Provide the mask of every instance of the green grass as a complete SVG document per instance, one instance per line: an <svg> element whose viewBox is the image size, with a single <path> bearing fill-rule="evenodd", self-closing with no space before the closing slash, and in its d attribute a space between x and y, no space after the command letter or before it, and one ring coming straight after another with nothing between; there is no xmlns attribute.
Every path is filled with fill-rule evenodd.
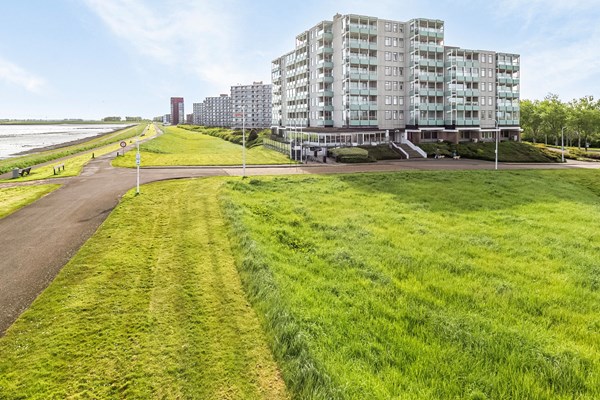
<svg viewBox="0 0 600 400"><path fill-rule="evenodd" d="M406 399L600 399L600 183L598 171L445 171L355 175L349 176L260 178L228 182L222 198L233 231L242 281L270 333L274 351L288 386L297 398Z"/></svg>
<svg viewBox="0 0 600 400"><path fill-rule="evenodd" d="M129 139L138 135L146 128L147 124L140 124L135 126L118 131L95 138L80 144L73 145L28 155L0 160L0 174L12 171L13 168L24 168L54 160L90 150L95 149L125 140Z"/></svg>
<svg viewBox="0 0 600 400"><path fill-rule="evenodd" d="M183 165L190 166L213 165L242 165L242 147L221 139L175 127L165 127L165 134L141 146L141 166L168 166ZM261 146L246 150L246 161L248 165L269 164L286 164L290 162L289 158L275 151L265 149ZM124 156L113 161L113 166L126 167L135 167L135 151Z"/></svg>
<svg viewBox="0 0 600 400"><path fill-rule="evenodd" d="M499 143L498 158L500 162L516 162L523 163L530 162L545 163L560 162L560 154L548 150L525 142L518 142L507 141ZM478 159L490 161L495 161L495 142L467 143L461 143L457 145L445 142L442 143L423 143L418 145L431 157L434 157L436 153L447 157L452 156L454 151L463 158Z"/></svg>
<svg viewBox="0 0 600 400"><path fill-rule="evenodd" d="M336 162L345 163L362 163L371 162L374 160L369 157L369 153L366 149L358 147L343 147L339 148L335 148L328 151L328 153L336 159Z"/></svg>
<svg viewBox="0 0 600 400"><path fill-rule="evenodd" d="M96 234L63 269L55 280L0 340L0 399L94 398L271 399L286 398L285 389L268 348L256 315L247 302L238 276L215 192L222 183L221 179L172 182L143 186L140 197L129 193Z"/></svg>
<svg viewBox="0 0 600 400"><path fill-rule="evenodd" d="M390 148L388 144L381 144L383 145L371 146L359 146L368 151L369 157L375 160L385 160L400 159L402 158L400 154Z"/></svg>
<svg viewBox="0 0 600 400"><path fill-rule="evenodd" d="M0 188L0 219L33 202L47 194L59 188L61 185L40 185L36 186L25 186L5 188Z"/></svg>

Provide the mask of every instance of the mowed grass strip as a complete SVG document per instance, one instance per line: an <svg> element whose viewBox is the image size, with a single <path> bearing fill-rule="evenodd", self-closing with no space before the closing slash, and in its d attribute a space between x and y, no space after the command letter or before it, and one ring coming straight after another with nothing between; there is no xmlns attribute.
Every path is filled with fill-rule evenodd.
<svg viewBox="0 0 600 400"><path fill-rule="evenodd" d="M257 178L227 182L222 199L238 245L241 276L250 297L269 327L273 348L289 388L298 398L315 399L600 399L600 183L598 171L478 171L456 172L444 171L354 175L350 176Z"/></svg>
<svg viewBox="0 0 600 400"><path fill-rule="evenodd" d="M25 186L4 188L0 188L0 219L33 202L47 194L59 188L61 185L39 185L35 186Z"/></svg>
<svg viewBox="0 0 600 400"><path fill-rule="evenodd" d="M192 166L201 166L222 165L226 166L242 164L242 146L221 139L175 127L164 127L165 134L140 146L142 167L147 166L175 166L179 165ZM259 146L254 148L246 150L246 161L247 165L280 164L290 164L289 158L280 153ZM135 167L135 152L131 152L113 161L113 166L126 167Z"/></svg>
<svg viewBox="0 0 600 400"><path fill-rule="evenodd" d="M286 398L285 389L254 312L245 299L215 193L221 184L220 180L198 180L162 183L145 186L141 196L127 195L95 235L64 268L52 284L16 322L0 340L0 397L9 399L88 398L275 399Z"/></svg>

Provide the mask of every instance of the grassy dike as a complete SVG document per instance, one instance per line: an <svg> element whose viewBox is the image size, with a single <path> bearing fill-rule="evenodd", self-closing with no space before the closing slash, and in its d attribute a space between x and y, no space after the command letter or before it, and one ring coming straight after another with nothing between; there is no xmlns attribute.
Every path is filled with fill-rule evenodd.
<svg viewBox="0 0 600 400"><path fill-rule="evenodd" d="M0 340L0 399L101 398L286 399L285 388L272 359L256 315L245 299L215 193L223 181L214 179L162 183L145 186L142 196L127 195L95 235L64 268L52 284L19 319Z"/></svg>
<svg viewBox="0 0 600 400"><path fill-rule="evenodd" d="M47 194L59 188L60 185L51 185L28 186L5 188L0 188L0 219L33 202Z"/></svg>
<svg viewBox="0 0 600 400"><path fill-rule="evenodd" d="M217 165L242 165L242 146L221 139L197 132L193 132L177 127L168 126L164 128L165 134L140 146L142 166L173 166L182 165L186 166ZM248 165L281 164L287 164L291 161L284 155L275 151L269 150L261 146L246 150L246 161ZM119 167L135 167L135 152L131 152L113 161L113 165Z"/></svg>
<svg viewBox="0 0 600 400"><path fill-rule="evenodd" d="M261 178L227 182L222 197L235 240L240 272L245 288L263 319L288 386L298 399L600 399L600 233L600 187L598 171L530 171L508 172L480 171L458 172L444 171L354 175L350 176Z"/></svg>

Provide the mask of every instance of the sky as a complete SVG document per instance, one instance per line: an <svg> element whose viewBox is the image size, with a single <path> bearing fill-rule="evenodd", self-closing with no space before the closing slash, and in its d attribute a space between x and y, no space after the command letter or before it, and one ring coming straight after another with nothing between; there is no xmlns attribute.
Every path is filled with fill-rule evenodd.
<svg viewBox="0 0 600 400"><path fill-rule="evenodd" d="M498 0L494 1L466 0L336 0L122 0L1 0L0 27L0 119L54 119L73 118L98 119L108 116L139 116L150 118L170 112L169 97L185 97L185 113L192 113L192 103L202 101L205 97L228 93L232 85L247 84L257 81L270 82L271 61L294 48L295 36L323 20L331 20L336 13L366 15L406 22L413 18L433 18L445 21L445 45L521 54L521 99L541 99L549 93L558 94L564 102L587 95L600 96L600 0Z"/></svg>

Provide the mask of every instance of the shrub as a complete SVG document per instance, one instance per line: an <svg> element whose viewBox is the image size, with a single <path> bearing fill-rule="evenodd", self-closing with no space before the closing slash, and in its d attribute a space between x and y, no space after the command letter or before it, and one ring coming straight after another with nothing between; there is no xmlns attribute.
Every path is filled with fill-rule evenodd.
<svg viewBox="0 0 600 400"><path fill-rule="evenodd" d="M360 163L373 162L374 160L369 157L369 152L363 148L355 147L346 147L342 148L335 148L329 151L330 156L335 158L336 162L345 163Z"/></svg>

